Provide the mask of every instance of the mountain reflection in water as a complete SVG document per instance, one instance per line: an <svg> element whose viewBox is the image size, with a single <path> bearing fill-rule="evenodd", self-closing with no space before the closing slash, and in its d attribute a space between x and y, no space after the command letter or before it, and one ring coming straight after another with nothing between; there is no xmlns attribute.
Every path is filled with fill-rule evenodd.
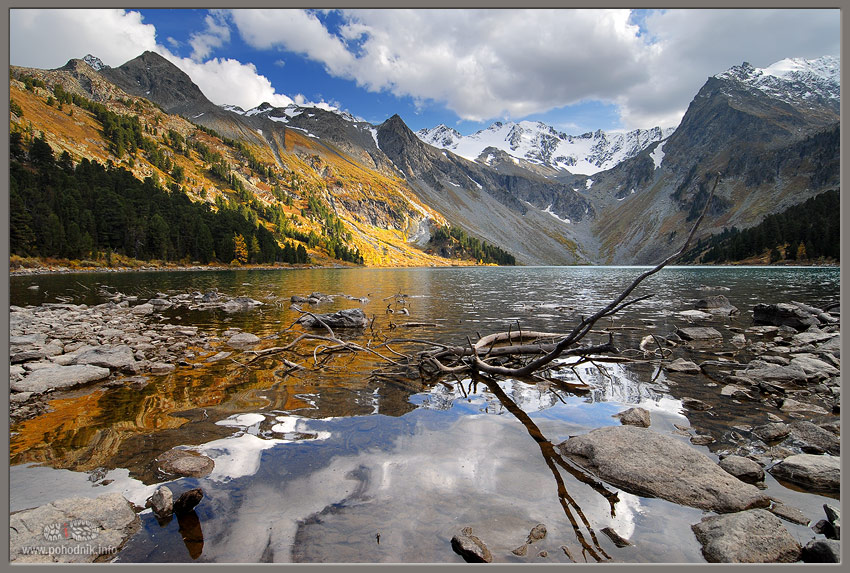
<svg viewBox="0 0 850 573"><path fill-rule="evenodd" d="M450 549L450 539L459 528L470 525L500 562L571 562L562 545L579 562L703 562L690 528L703 512L664 501L635 496L598 482L554 453L552 446L574 435L619 422L611 416L635 404L651 411L653 428L664 433L699 423L722 441L724 428L754 416L753 406L725 404L721 412L683 415L680 397L717 400L702 375L688 380L670 375L650 363L564 363L546 381L446 379L437 382L370 376L379 359L358 355L338 355L322 369L312 369L312 356L301 356L307 370L290 371L276 355L241 365L238 351L228 360L182 367L164 376L150 376L146 387L85 388L56 395L47 413L10 427L11 492L16 510L72 495L94 496L117 490L140 506L159 484L168 484L176 494L198 486L206 492L193 517L160 525L149 511L142 513L142 529L119 554L119 562L462 562ZM574 317L605 303L640 271L635 269L537 269L328 270L295 272L161 273L35 277L12 277L12 304L39 304L57 296L72 297L74 303L97 304L95 284L108 284L115 290L143 297L216 288L233 296L250 296L268 303L259 311L231 315L173 310L161 319L218 333L232 327L270 337L282 332L298 316L288 305L289 297L317 291L370 298L366 304L341 298L317 308L317 313L361 306L385 335L405 319L440 325L409 329L408 335L450 343L498 331L519 320L523 328L554 332L570 326ZM656 297L630 307L612 324L618 348L636 348L646 331L664 335L685 322L675 315L719 285L743 316L712 321L716 328L749 326L747 309L757 302L801 300L815 304L837 296L838 269L666 269L646 283ZM216 468L207 478L175 478L159 473L152 460L172 447L190 448L214 459ZM530 547L527 559L512 555L536 523L546 523L548 536ZM404 292L410 316L386 314L387 299ZM634 543L622 549L598 533L607 526ZM264 340L260 348L281 345L296 335L291 333ZM693 359L711 357L711 349L691 351ZM370 333L347 335L365 343ZM811 495L810 506L818 508L822 498Z"/></svg>

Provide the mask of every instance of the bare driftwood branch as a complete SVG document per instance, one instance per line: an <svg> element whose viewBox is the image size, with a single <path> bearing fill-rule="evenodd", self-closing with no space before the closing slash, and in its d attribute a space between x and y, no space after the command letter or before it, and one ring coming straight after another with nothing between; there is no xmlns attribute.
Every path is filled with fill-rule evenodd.
<svg viewBox="0 0 850 573"><path fill-rule="evenodd" d="M720 180L719 172L701 213L680 249L652 268L642 273L613 300L607 305L588 317L583 317L578 324L543 355L519 367L509 367L494 365L481 358L477 353L483 345L472 348L472 359L459 366L447 367L439 362L439 357L434 355L426 357L429 363L444 372L459 372L464 370L511 377L527 377L563 355L569 347L575 345L589 333L598 320L604 317L612 316L628 306L648 298L652 295L647 295L625 302L634 289L650 276L658 272L664 267L680 258L687 249L706 214ZM617 353L612 336L609 331L609 339L607 344L597 346L598 351ZM513 333L509 331L480 339L485 340L491 337L500 338L510 341ZM488 357L494 357L495 348L488 353ZM452 352L456 355L466 356L465 352Z"/></svg>

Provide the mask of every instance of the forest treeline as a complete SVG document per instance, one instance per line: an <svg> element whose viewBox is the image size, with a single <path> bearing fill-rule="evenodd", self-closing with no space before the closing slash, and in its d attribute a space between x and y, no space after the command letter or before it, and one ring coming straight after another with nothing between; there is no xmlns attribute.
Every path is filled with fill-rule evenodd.
<svg viewBox="0 0 850 573"><path fill-rule="evenodd" d="M437 229L433 234L429 242L432 247L436 249L444 256L449 257L453 254L462 258L472 258L485 264L512 265L516 264L514 256L498 247L487 243L467 234L463 229L449 225Z"/></svg>
<svg viewBox="0 0 850 573"><path fill-rule="evenodd" d="M830 190L791 207L780 213L768 215L756 226L741 230L735 227L701 240L683 258L683 262L721 263L738 261L752 257L769 256L770 263L827 258L840 261L840 207L839 190Z"/></svg>
<svg viewBox="0 0 850 573"><path fill-rule="evenodd" d="M100 254L118 253L139 260L258 263L304 263L309 260L305 247L287 242L281 247L271 232L239 209L235 201L220 201L215 211L206 203L195 203L183 192L169 192L151 178L140 181L124 168L102 165L84 158L75 166L66 151L55 159L52 149L42 136L27 141L22 134L13 132L10 137L10 253L22 256L60 257L74 259L96 258Z"/></svg>

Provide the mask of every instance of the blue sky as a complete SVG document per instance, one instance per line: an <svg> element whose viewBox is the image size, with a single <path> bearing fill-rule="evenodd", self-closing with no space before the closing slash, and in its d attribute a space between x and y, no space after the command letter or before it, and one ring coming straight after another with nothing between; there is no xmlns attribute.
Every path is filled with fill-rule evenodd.
<svg viewBox="0 0 850 573"><path fill-rule="evenodd" d="M443 123L467 135L498 121L540 120L572 135L598 129L609 130L675 126L706 78L745 61L762 68L787 57L839 56L840 10L513 10L209 10L193 9L93 10L17 9L10 11L10 64L52 69L89 52L116 67L149 49L158 52L186 71L213 102L251 108L267 100L274 105L321 102L377 124L397 112L413 130Z"/></svg>

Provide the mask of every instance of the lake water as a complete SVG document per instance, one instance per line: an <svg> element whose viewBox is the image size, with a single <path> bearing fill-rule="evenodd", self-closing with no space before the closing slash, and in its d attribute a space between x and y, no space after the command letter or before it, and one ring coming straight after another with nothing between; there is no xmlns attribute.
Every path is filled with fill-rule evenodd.
<svg viewBox="0 0 850 573"><path fill-rule="evenodd" d="M51 403L52 411L11 427L11 510L23 509L72 495L95 496L117 490L139 506L163 482L176 493L198 486L206 493L193 518L160 525L149 510L141 514L142 528L119 555L119 562L337 562L462 563L449 541L458 528L470 525L500 563L569 563L564 545L577 561L682 563L705 562L690 528L705 512L621 492L615 505L572 473L550 464L534 437L541 434L553 444L600 426L620 424L612 415L636 404L651 411L654 430L673 435L676 423L714 436L714 445L693 447L715 458L728 445L732 425L766 423L768 407L760 403L734 404L702 375L672 380L653 363L584 365L554 374L564 381L590 384L589 392L570 392L564 385L501 380L496 388L464 379L435 382L372 375L379 359L340 354L319 369L307 354L297 359L309 368L291 373L276 355L243 366L238 351L230 359L151 377L143 390L124 387L66 392ZM72 274L10 277L10 303L21 306L49 302L101 304L100 286L144 299L214 289L231 296L248 296L265 303L257 310L240 313L170 309L154 320L194 326L218 336L233 326L265 338L260 347L280 346L296 334L285 331L300 315L290 307L289 297L315 292L369 299L366 303L341 296L309 309L319 313L360 306L374 322L371 330L344 336L363 345L379 337L424 339L460 345L490 333L516 328L566 333L579 318L606 304L644 269L627 267L487 268L343 269ZM839 300L838 268L725 268L673 267L648 278L632 295L655 294L596 326L613 330L618 349L635 349L646 333L665 335L688 323L677 314L707 295L724 294L741 314L708 322L723 333L727 351L733 328L751 326L753 305L795 300L822 307ZM215 459L215 471L206 478L162 481L151 461L174 446L190 447ZM767 476L767 493L801 509L815 522L823 517L822 504L835 500L785 487ZM537 522L547 524L548 537L532 545L526 558L511 554ZM688 395L717 405L710 413L684 411L680 398ZM620 549L599 531L609 526L634 544ZM807 527L784 524L804 544L814 536ZM677 351L697 362L715 356L708 350ZM572 502L566 510L559 500L559 482ZM412 328L395 327L409 321L434 324ZM219 349L199 350L198 361ZM733 359L749 360L741 350Z"/></svg>

